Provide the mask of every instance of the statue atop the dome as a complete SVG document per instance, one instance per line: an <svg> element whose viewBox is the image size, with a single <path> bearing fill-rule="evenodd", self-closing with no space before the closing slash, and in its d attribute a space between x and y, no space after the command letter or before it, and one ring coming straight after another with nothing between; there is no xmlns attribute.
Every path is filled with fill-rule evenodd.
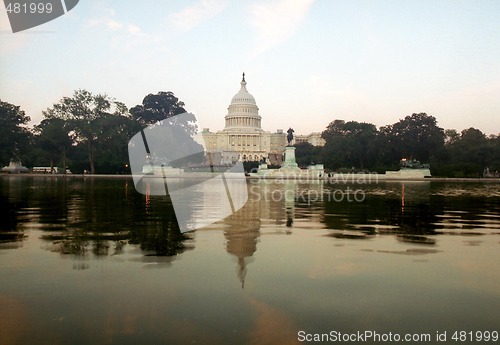
<svg viewBox="0 0 500 345"><path fill-rule="evenodd" d="M245 82L245 74L243 71L242 78L242 82Z"/></svg>
<svg viewBox="0 0 500 345"><path fill-rule="evenodd" d="M294 136L294 134L293 136L294 130L290 127L287 131L287 138L288 144L290 147L293 140Z"/></svg>

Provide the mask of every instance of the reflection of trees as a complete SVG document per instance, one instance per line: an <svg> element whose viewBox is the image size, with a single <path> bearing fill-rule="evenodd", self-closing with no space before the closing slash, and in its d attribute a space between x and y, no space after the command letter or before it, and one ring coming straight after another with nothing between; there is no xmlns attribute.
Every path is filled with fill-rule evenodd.
<svg viewBox="0 0 500 345"><path fill-rule="evenodd" d="M32 227L40 229L49 249L59 253L78 256L95 255L114 255L122 253L127 244L137 245L145 255L174 256L194 247L191 233L180 233L173 209L167 198L141 195L135 191L132 180L123 178L109 179L70 177L66 178L42 177L38 178L22 177L1 177L0 182L0 205L3 216L0 225L0 248L17 246L25 235L22 229ZM490 185L422 183L418 184L406 183L391 183L351 186L351 190L358 188L366 191L366 198L363 202L329 201L325 198L311 204L302 200L305 195L300 187L296 194L288 193L281 198L272 198L272 190L295 190L279 184L256 183L249 194L249 201L241 210L222 222L226 227L224 234L227 242L226 251L237 258L239 280L244 283L248 265L254 255L261 232L261 220L265 226L272 224L268 229L287 229L286 224L295 220L293 226L300 226L301 218L320 217L329 229L340 230L353 230L342 235L360 238L352 233L372 234L379 231L399 233L398 241L433 244L425 235L434 234L444 227L442 217L450 210L467 210L448 221L459 222L460 230L479 226L486 221L484 217L485 213L498 214L497 196ZM311 185L304 188L312 191L324 191ZM332 187L345 190L345 185L340 184ZM455 195L460 192L467 195Z"/></svg>
<svg viewBox="0 0 500 345"><path fill-rule="evenodd" d="M435 224L439 219L435 216L442 213L442 203L431 203L429 189L429 183L392 183L381 185L359 185L349 186L352 190L361 189L367 197L361 202L350 202L346 200L337 201L328 199L324 201L325 211L324 221L330 229L351 230L360 230L367 233L374 233L378 227L385 225L395 228L394 232L418 235L435 234L436 226ZM346 185L337 185L330 188L346 189Z"/></svg>
<svg viewBox="0 0 500 345"><path fill-rule="evenodd" d="M488 221L484 216L499 209L495 197L497 192L489 184L468 182L464 183L444 183L431 181L416 183L407 182L401 183L396 182L365 185L349 186L353 189L359 188L367 194L364 202L330 201L325 199L323 221L329 229L359 231L372 235L375 231L397 233L404 236L397 236L399 241L427 244L434 243L424 236L439 233L443 229L450 228L462 231L472 228L476 229ZM345 189L346 185L338 184L329 187L333 189ZM467 212L456 213L452 210L462 210Z"/></svg>
<svg viewBox="0 0 500 345"><path fill-rule="evenodd" d="M172 206L163 196L150 199L136 192L132 181L128 178L108 179L71 177L67 178L57 177L23 177L19 178L0 179L0 206L3 211L4 216L0 225L0 241L20 241L24 236L22 229L35 225L43 231L42 239L48 242L48 249L62 254L81 256L92 254L98 256L121 254L126 244L137 244L147 255L172 256L192 248L191 235L180 233Z"/></svg>
<svg viewBox="0 0 500 345"><path fill-rule="evenodd" d="M164 197L159 197L149 200L146 208L146 196L137 194L133 190L124 206L120 193L118 197L110 193L101 190L97 187L90 190L88 196L92 206L79 209L76 219L82 218L86 220L73 223L74 229L58 234L59 238L45 234L44 239L56 241L53 250L68 254L82 255L91 252L95 255L115 255L121 253L125 244L137 244L146 255L167 256L173 256L194 248L190 241L192 239L190 234L182 234L179 230L172 205L166 202Z"/></svg>
<svg viewBox="0 0 500 345"><path fill-rule="evenodd" d="M4 243L21 242L24 236L23 232L17 229L18 216L16 211L21 206L18 204L10 203L8 199L0 195L0 208L2 211L2 220L0 223L0 244ZM11 244L8 248L16 247Z"/></svg>
<svg viewBox="0 0 500 345"><path fill-rule="evenodd" d="M2 218L0 222L0 249L4 248L9 249L17 248L22 246L22 241L24 237L24 233L21 228L18 227L19 219L19 210L27 207L27 204L24 199L26 193L22 187L22 179L15 177L8 177L6 178L0 178L0 209L2 213Z"/></svg>
<svg viewBox="0 0 500 345"><path fill-rule="evenodd" d="M70 254L78 256L84 256L91 253L97 256L115 255L120 253L129 236L127 233L121 234L90 232L80 229L70 229L63 233L48 233L42 236L43 239L52 242L50 249L55 252L58 252L62 254Z"/></svg>
<svg viewBox="0 0 500 345"><path fill-rule="evenodd" d="M135 227L131 230L130 235L129 243L134 244L138 244L142 250L146 252L146 255L169 256L173 256L194 248L191 242L193 236L189 233L181 233L177 223L173 207L171 204L168 204L160 214L159 220L149 222L148 227Z"/></svg>
<svg viewBox="0 0 500 345"><path fill-rule="evenodd" d="M21 176L13 176L0 179L0 208L2 211L2 220L0 223L0 236L6 238L3 236L9 234L10 240L21 239L24 237L24 228L29 228L29 224L34 223L39 223L43 230L49 223L52 228L57 227L64 223L67 219L66 190L66 181L64 178L58 179L52 177L34 178L29 178Z"/></svg>

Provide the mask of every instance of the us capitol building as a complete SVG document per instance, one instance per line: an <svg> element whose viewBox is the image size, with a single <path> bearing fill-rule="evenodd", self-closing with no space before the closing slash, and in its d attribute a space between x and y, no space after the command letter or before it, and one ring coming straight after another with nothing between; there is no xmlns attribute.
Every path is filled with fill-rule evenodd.
<svg viewBox="0 0 500 345"><path fill-rule="evenodd" d="M215 132L210 132L208 128L204 128L201 134L205 143L205 150L209 154L212 164L230 164L239 161L265 161L269 164L281 166L283 159L283 154L287 141L286 135L281 128L274 133L263 130L261 126L261 117L254 97L247 90L244 72L243 74L240 91L234 95L228 108L228 112L225 118L225 126L223 130ZM295 143L304 142L308 142L313 145L320 146L324 145L324 140L319 132L315 132L308 135L295 135L294 139Z"/></svg>

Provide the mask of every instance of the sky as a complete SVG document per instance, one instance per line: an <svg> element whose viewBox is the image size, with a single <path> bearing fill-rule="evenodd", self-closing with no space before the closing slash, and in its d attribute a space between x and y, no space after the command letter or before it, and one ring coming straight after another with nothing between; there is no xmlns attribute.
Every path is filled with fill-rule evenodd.
<svg viewBox="0 0 500 345"><path fill-rule="evenodd" d="M154 0L134 1L82 0L70 12L52 21L25 31L12 33L5 8L0 7L0 100L20 106L37 124L43 118L42 111L79 89L106 94L130 107L141 103L146 94L172 91L198 119L200 125L214 131L223 129L225 116L232 96L240 90L241 74L245 71L248 91L255 97L265 130L294 128L297 135L322 131L334 119L374 123L378 127L394 123L408 115L423 112L436 117L440 127L459 131L473 126L487 134L500 135L500 0L486 0L257 0L253 1L219 0Z"/></svg>

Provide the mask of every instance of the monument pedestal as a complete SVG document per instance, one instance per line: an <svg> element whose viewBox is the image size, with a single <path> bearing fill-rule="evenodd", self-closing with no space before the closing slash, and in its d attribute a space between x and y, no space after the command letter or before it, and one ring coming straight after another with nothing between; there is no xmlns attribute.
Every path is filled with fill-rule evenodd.
<svg viewBox="0 0 500 345"><path fill-rule="evenodd" d="M298 164L296 163L295 156L295 147L291 146L286 146L285 149L285 158L284 162L282 166L279 170L281 171L292 172L299 172L301 168L298 168Z"/></svg>

